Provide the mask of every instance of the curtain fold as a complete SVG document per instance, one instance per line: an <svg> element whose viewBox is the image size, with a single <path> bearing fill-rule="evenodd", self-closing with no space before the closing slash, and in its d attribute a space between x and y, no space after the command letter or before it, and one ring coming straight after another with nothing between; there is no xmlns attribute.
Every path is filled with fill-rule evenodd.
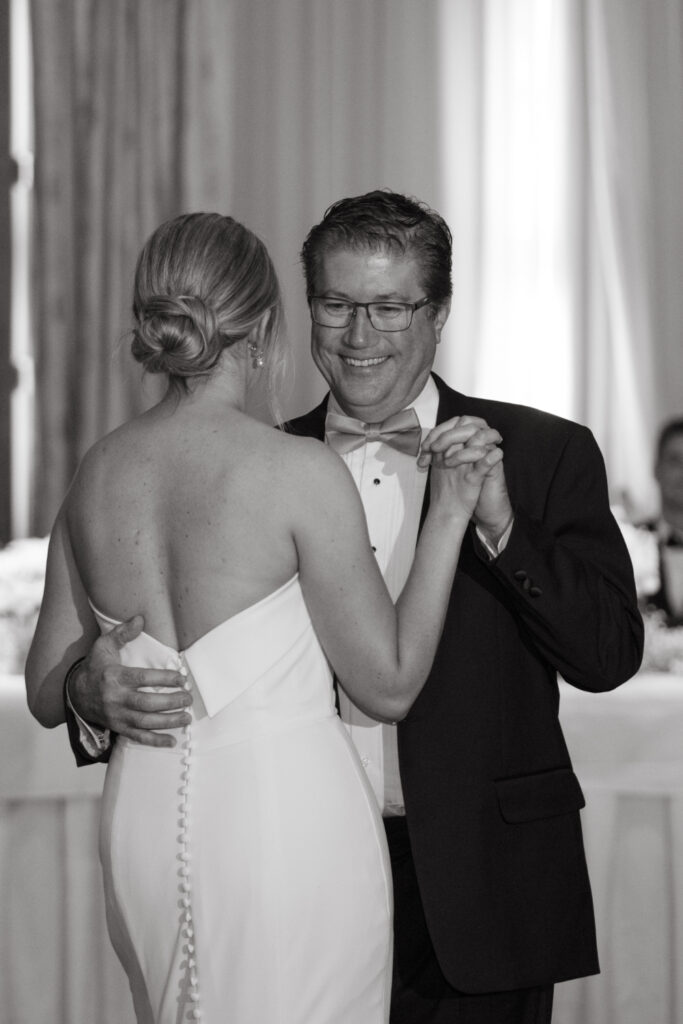
<svg viewBox="0 0 683 1024"><path fill-rule="evenodd" d="M582 286L577 291L585 306L585 335L580 341L582 372L578 414L593 427L608 464L613 491L631 511L651 512L656 500L652 476L654 432L660 415L665 414L664 393L656 379L667 364L663 377L675 369L663 346L658 324L655 269L664 255L656 224L656 213L662 202L657 194L657 165L666 154L654 145L651 130L652 110L666 110L666 96L653 88L653 70L664 57L660 19L666 4L651 5L641 0L629 4L625 18L623 5L609 0L591 0L584 5L583 34L579 44L585 54L585 217L587 260L583 268ZM677 402L683 411L683 379L680 375ZM667 206L672 214L679 204L669 196ZM676 290L663 303L676 302ZM676 56L681 67L683 49Z"/></svg>

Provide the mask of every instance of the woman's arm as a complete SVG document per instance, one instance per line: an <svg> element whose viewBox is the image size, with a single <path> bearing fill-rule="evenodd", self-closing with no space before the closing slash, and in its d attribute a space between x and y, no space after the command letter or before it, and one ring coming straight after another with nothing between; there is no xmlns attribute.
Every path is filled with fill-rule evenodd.
<svg viewBox="0 0 683 1024"><path fill-rule="evenodd" d="M295 469L295 490L305 498L299 501L293 531L298 553L301 583L314 627L344 689L358 706L374 717L394 722L404 717L427 679L442 631L461 544L486 473L503 458L501 450L458 446L458 451L432 457L430 508L420 536L411 573L395 608L392 602L372 553L362 503L346 467L337 455L317 444L296 463L305 468L305 477Z"/></svg>
<svg viewBox="0 0 683 1024"><path fill-rule="evenodd" d="M70 666L74 661L87 654L100 632L88 602L86 594L75 563L63 505L52 531L49 545L44 593L36 629L27 660L25 674L29 709L42 725L51 728L65 721L63 694L63 681Z"/></svg>

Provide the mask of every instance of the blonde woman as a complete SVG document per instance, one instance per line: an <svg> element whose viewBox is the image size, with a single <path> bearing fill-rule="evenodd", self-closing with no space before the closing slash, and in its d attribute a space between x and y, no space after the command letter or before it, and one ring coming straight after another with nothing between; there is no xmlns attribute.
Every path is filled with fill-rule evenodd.
<svg viewBox="0 0 683 1024"><path fill-rule="evenodd" d="M461 446L432 458L431 501L411 575L395 608L373 558L359 496L341 459L318 441L287 436L244 412L249 380L279 360L282 313L278 282L266 249L250 231L227 216L191 213L160 226L141 251L135 278L133 355L148 371L167 374L169 388L161 403L102 439L85 456L53 529L44 599L26 673L30 709L46 727L64 721L61 681L67 665L90 648L97 634L141 612L145 630L121 652L126 664L176 670L193 696L191 722L174 734L174 746L147 746L119 736L108 767L102 811L101 852L110 936L130 980L138 1024L169 1024L184 1020L305 1024L380 1024L389 1018L392 899L384 830L363 770L335 710L332 668L356 703L380 720L403 718L428 674L438 642L463 535L486 473L503 456L496 447Z"/></svg>

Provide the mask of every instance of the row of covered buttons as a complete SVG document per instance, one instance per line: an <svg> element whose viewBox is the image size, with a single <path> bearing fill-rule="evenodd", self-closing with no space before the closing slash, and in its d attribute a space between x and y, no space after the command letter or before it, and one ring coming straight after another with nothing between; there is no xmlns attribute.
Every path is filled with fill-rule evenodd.
<svg viewBox="0 0 683 1024"><path fill-rule="evenodd" d="M537 597L542 595L542 589L535 584L524 570L518 570L513 573L513 577L521 584L523 589L532 597Z"/></svg>
<svg viewBox="0 0 683 1024"><path fill-rule="evenodd" d="M199 984L195 954L195 939L192 904L192 889L190 863L189 804L191 769L193 761L191 723L183 727L181 770L179 837L180 887L182 914L182 931L186 940L188 991L191 1006L188 1012L188 1019L196 1022L202 1019L200 1000ZM178 656L178 671L184 678L183 688L187 690L191 688L187 668L183 661L182 656Z"/></svg>

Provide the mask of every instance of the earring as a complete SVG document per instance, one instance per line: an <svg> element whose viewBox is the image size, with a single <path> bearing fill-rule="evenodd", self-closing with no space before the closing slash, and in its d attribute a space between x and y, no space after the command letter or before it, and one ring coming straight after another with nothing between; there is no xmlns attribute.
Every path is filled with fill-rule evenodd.
<svg viewBox="0 0 683 1024"><path fill-rule="evenodd" d="M256 343L250 342L248 345L248 351L252 359L252 367L255 369L260 369L264 364L264 357L263 352Z"/></svg>

